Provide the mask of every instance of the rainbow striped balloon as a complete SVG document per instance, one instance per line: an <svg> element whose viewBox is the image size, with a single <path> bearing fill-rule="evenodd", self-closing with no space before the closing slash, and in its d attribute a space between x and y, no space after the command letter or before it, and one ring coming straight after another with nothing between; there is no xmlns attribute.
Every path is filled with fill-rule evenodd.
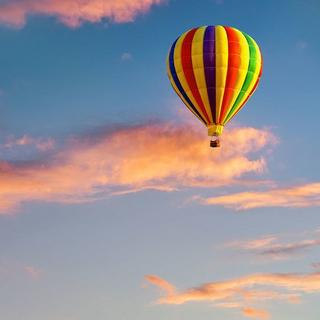
<svg viewBox="0 0 320 320"><path fill-rule="evenodd" d="M170 81L174 89L184 103L208 128L208 135L217 136L221 135L224 125L232 119L241 109L256 89L258 83L262 73L262 55L256 42L247 34L231 27L221 26L205 26L189 30L177 39L171 47L167 60L167 70Z"/></svg>

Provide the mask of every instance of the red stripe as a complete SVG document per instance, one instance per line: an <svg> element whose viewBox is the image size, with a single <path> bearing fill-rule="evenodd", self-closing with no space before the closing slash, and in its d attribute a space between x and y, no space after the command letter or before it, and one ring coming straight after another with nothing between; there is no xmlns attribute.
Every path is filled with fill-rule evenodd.
<svg viewBox="0 0 320 320"><path fill-rule="evenodd" d="M221 123L225 116L230 106L231 99L233 95L235 85L237 80L241 59L240 55L241 49L239 41L239 37L236 31L229 27L224 27L226 31L228 40L228 65L226 81L224 95L220 114L219 123Z"/></svg>
<svg viewBox="0 0 320 320"><path fill-rule="evenodd" d="M195 33L199 29L195 28L188 32L183 41L181 54L183 71L187 82L195 100L206 119L209 125L210 121L203 102L196 82L192 61L192 45Z"/></svg>

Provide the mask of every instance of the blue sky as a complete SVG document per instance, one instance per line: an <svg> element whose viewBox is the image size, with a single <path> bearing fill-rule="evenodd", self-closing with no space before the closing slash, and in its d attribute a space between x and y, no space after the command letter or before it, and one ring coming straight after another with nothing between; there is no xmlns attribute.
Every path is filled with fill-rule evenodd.
<svg viewBox="0 0 320 320"><path fill-rule="evenodd" d="M1 318L11 320L158 319L282 319L318 319L320 314L316 304L320 294L319 215L320 195L318 123L320 93L318 89L320 6L317 1L218 1L210 0L126 1L43 1L12 1L0 1L0 38L3 46L0 52L0 157L0 238ZM252 35L260 45L264 60L264 71L258 90L226 131L223 149L214 154L209 148L205 130L186 110L171 88L165 72L165 59L171 43L184 31L195 26L220 24L233 26ZM211 284L215 290L205 295L202 284ZM233 290L226 292L225 287L231 285ZM186 140L191 147L181 147ZM237 294L240 289L248 294Z"/></svg>

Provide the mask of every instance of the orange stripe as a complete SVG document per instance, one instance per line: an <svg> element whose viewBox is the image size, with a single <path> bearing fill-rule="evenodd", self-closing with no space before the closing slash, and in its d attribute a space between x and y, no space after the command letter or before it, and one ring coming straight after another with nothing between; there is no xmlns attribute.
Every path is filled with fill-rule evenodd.
<svg viewBox="0 0 320 320"><path fill-rule="evenodd" d="M241 50L238 35L236 31L229 27L224 27L226 31L228 39L228 49L229 53L228 58L228 66L226 82L223 100L219 119L219 123L221 123L225 116L230 106L230 103L234 92L234 88L237 81L238 75L238 68L239 70L241 56L240 55Z"/></svg>
<svg viewBox="0 0 320 320"><path fill-rule="evenodd" d="M204 115L208 123L210 123L210 120L200 94L195 77L193 68L192 59L192 44L195 33L199 29L195 28L190 31L186 36L182 44L181 58L183 71L188 84L192 94L198 106Z"/></svg>

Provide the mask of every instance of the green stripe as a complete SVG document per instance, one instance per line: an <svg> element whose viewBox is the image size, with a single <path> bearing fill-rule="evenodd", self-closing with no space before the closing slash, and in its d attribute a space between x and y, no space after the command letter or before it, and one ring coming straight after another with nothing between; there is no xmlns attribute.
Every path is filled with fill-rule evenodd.
<svg viewBox="0 0 320 320"><path fill-rule="evenodd" d="M253 77L257 67L257 62L258 52L255 47L253 39L248 35L246 33L242 32L246 39L249 47L250 58L249 63L247 74L243 85L239 94L235 102L229 112L224 123L225 124L232 116L239 106L239 104L246 93L253 79Z"/></svg>

